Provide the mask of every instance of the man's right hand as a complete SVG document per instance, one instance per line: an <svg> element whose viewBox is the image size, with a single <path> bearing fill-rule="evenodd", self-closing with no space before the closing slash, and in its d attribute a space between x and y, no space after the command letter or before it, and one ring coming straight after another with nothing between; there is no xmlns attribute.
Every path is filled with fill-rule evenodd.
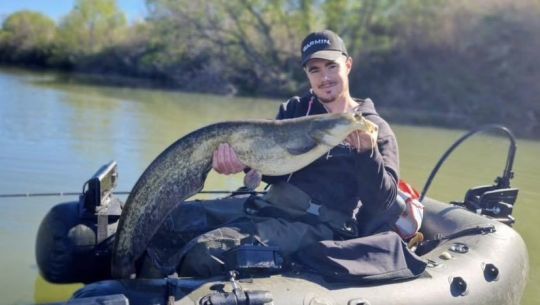
<svg viewBox="0 0 540 305"><path fill-rule="evenodd" d="M221 143L213 154L212 166L215 171L221 174L229 175L230 174L234 174L242 171L246 166L237 158L236 154L229 144L225 143Z"/></svg>

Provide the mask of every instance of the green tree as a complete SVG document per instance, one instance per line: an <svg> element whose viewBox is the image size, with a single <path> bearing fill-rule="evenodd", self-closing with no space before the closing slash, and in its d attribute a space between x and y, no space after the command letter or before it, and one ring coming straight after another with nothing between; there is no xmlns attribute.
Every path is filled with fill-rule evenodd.
<svg viewBox="0 0 540 305"><path fill-rule="evenodd" d="M154 54L164 66L174 67L167 64L190 60L195 64L190 67L186 67L175 78L186 74L186 68L192 73L222 76L242 92L274 95L287 94L298 85L293 75L298 69L298 59L299 41L315 19L313 1L282 0L278 1L248 0L218 0L204 3L185 0L174 1L164 0L149 0L149 21L155 25L155 44L163 46ZM175 68L167 72L172 75Z"/></svg>
<svg viewBox="0 0 540 305"><path fill-rule="evenodd" d="M300 40L311 31L329 28L340 34L346 41L350 55L356 58L363 52L374 52L391 49L395 43L392 30L396 28L394 20L399 11L397 7L407 5L415 0L367 0L363 1L347 0L218 0L206 2L198 2L187 0L148 0L149 14L148 22L154 26L153 45L157 46L151 56L167 75L179 81L187 74L197 74L220 75L242 92L250 94L277 95L286 95L308 85L299 66L299 48ZM192 62L191 67L181 63L187 61Z"/></svg>
<svg viewBox="0 0 540 305"><path fill-rule="evenodd" d="M75 58L78 56L90 55L98 53L106 47L119 43L123 37L127 22L124 13L119 10L115 0L77 0L74 7L70 13L61 20L59 27L59 36L57 54L61 58L66 57Z"/></svg>
<svg viewBox="0 0 540 305"><path fill-rule="evenodd" d="M7 17L4 22L0 34L0 59L7 61L13 61L17 62L24 61L28 63L38 64L42 64L50 52L51 46L55 38L56 30L56 26L53 20L39 13L31 11L19 11Z"/></svg>

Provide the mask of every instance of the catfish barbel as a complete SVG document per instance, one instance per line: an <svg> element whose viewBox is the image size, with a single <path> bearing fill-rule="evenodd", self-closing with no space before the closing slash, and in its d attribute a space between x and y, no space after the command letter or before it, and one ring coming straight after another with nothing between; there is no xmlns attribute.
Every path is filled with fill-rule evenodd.
<svg viewBox="0 0 540 305"><path fill-rule="evenodd" d="M136 183L127 199L120 217L112 257L112 276L122 278L135 278L135 260L141 256L166 217L177 205L202 190L208 173L211 169L213 153L221 143L228 143L242 163L264 175L276 176L289 174L308 165L340 143L354 130L361 130L369 134L375 143L378 132L378 126L363 117L361 113L339 113L318 115L282 120L253 120L222 122L203 127L179 139L163 151L146 169Z"/></svg>

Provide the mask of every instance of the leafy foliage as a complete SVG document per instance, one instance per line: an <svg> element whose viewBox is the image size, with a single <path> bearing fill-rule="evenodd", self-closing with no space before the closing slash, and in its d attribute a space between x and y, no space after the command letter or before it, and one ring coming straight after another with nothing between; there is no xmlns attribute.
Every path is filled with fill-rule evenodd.
<svg viewBox="0 0 540 305"><path fill-rule="evenodd" d="M307 89L308 84L300 64L299 43L309 32L329 28L342 36L354 61L351 77L353 96L372 96L392 121L454 126L469 127L488 122L505 123L522 135L540 138L540 104L536 100L539 95L540 60L537 54L540 47L540 6L537 0L457 0L453 1L435 0L224 0L203 1L183 0L147 0L148 15L145 21L129 24L114 0L77 0L71 12L56 25L48 17L28 11L17 12L6 19L0 31L0 62L52 66L92 73L151 79L162 85L185 90L229 94L275 96L284 97L301 93Z"/></svg>
<svg viewBox="0 0 540 305"><path fill-rule="evenodd" d="M123 38L127 23L125 16L118 8L115 0L77 0L73 9L70 13L61 20L58 29L58 38L56 42L55 55L57 60L76 65L81 61L85 60L85 56L97 54L103 51L106 47L121 43Z"/></svg>
<svg viewBox="0 0 540 305"><path fill-rule="evenodd" d="M52 44L55 38L56 32L56 27L54 22L48 17L36 12L28 11L20 11L9 16L4 22L0 31L0 61L6 61L26 63L27 62L34 62L43 63L50 54Z"/></svg>

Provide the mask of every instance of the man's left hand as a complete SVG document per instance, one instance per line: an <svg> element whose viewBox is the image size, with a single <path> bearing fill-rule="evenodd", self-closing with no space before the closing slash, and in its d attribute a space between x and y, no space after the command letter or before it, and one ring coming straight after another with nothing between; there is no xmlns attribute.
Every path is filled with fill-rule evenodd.
<svg viewBox="0 0 540 305"><path fill-rule="evenodd" d="M368 151L373 151L376 147L373 146L377 144L373 142L371 136L365 132L358 130L356 130L349 134L345 140L346 144L347 143L359 153L362 153Z"/></svg>

